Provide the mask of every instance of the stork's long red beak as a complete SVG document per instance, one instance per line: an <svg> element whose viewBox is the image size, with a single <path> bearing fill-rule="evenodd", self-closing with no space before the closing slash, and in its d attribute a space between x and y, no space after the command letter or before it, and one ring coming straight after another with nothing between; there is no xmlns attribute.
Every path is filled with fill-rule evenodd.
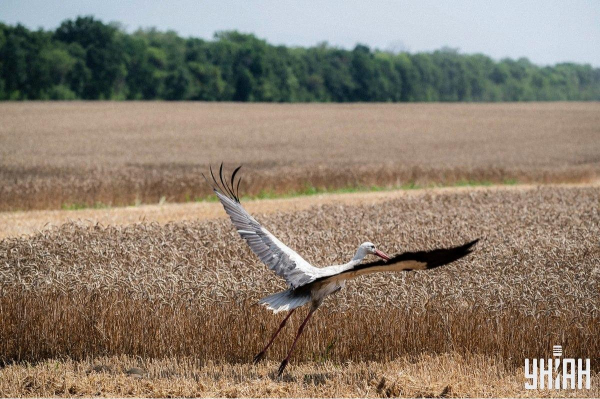
<svg viewBox="0 0 600 399"><path fill-rule="evenodd" d="M381 251L380 251L376 249L374 254L387 261L391 260L390 259L390 257L386 254Z"/></svg>

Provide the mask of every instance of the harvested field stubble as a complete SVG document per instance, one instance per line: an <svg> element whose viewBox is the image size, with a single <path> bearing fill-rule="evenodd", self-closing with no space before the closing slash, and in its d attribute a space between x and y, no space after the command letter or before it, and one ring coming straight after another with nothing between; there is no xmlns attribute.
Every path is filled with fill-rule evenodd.
<svg viewBox="0 0 600 399"><path fill-rule="evenodd" d="M4 397L29 396L73 396L202 397L450 397L571 397L581 396L596 397L600 394L600 373L592 374L591 385L593 390L525 390L522 369L507 366L502 360L479 355L461 356L457 354L431 355L424 354L413 358L405 357L389 362L348 362L337 364L328 360L304 363L289 368L281 380L275 376L276 362L270 361L255 366L250 364L219 364L211 362L202 363L192 358L142 359L124 356L116 357L102 357L81 361L47 361L32 365L12 365L0 370L0 395ZM128 376L126 371L134 367L146 372L140 378Z"/></svg>
<svg viewBox="0 0 600 399"><path fill-rule="evenodd" d="M211 193L199 174L206 171L208 163L246 164L246 195L256 195L262 192L288 193L313 187L330 189L357 187L441 184L450 185L464 181L502 183L508 180L523 182L579 182L597 179L600 171L600 105L595 103L459 104L284 104L129 103L52 103L0 104L0 211L22 209L57 209L64 206L127 205L138 203L156 203L162 198L172 202L190 201Z"/></svg>
<svg viewBox="0 0 600 399"><path fill-rule="evenodd" d="M597 371L600 351L600 221L598 188L552 188L519 191L486 191L416 195L372 206L323 206L297 212L259 217L266 227L313 263L321 265L346 262L359 242L369 239L390 253L459 244L476 237L485 237L471 257L435 271L376 275L353 282L317 313L298 346L296 361L391 361L399 356L453 352L462 355L478 353L501 359L511 367L522 366L524 357L547 357L553 345L561 344L570 357L592 358L592 365ZM284 288L282 282L257 261L226 220L161 225L139 224L127 227L83 226L71 223L29 238L11 238L0 241L0 353L4 362L69 357L74 359L125 354L145 358L193 356L200 362L248 362L283 316L272 317L267 310L251 304L268 293ZM280 359L302 316L294 315L291 325L268 354L270 359Z"/></svg>

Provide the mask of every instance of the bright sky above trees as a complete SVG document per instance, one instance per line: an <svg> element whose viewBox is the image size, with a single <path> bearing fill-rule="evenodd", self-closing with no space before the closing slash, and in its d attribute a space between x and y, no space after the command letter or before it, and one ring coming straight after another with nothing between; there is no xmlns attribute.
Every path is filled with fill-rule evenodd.
<svg viewBox="0 0 600 399"><path fill-rule="evenodd" d="M210 1L182 0L175 2L140 0L123 1L117 0L88 1L72 0L31 0L27 1L3 0L0 4L0 21L12 25L19 22L30 28L56 29L63 20L81 15L92 15L106 22L115 21L123 23L130 32L140 27L156 27L161 30L173 29L183 36L211 38L214 32L233 29L254 34L275 44L310 46L326 40L332 45L352 49L357 42L382 49L407 50L411 52L431 51L447 46L460 49L461 53L483 53L496 59L528 57L534 63L544 65L565 62L589 63L596 67L600 66L600 1L560 0L453 1L443 2L431 0L407 1L327 1L232 1L228 0Z"/></svg>

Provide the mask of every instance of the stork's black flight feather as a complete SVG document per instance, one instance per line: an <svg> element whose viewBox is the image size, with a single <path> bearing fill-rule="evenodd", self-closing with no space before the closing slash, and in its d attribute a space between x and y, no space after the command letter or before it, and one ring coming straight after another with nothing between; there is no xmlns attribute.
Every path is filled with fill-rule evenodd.
<svg viewBox="0 0 600 399"><path fill-rule="evenodd" d="M356 266L353 270L365 269L371 267L389 265L405 261L414 261L425 264L424 265L423 269L431 269L451 263L471 253L472 252L472 248L480 239L476 239L461 246L431 250L429 251L407 252L392 256L389 261L381 260L361 264ZM410 271L408 268L406 271Z"/></svg>
<svg viewBox="0 0 600 399"><path fill-rule="evenodd" d="M477 239L457 247L437 249L428 251L410 252L406 252L395 255L389 261L381 260L359 264L352 268L331 276L326 276L316 279L312 284L316 284L324 280L347 279L354 278L363 275L378 272L395 272L402 271L407 272L415 270L426 270L435 268L446 265L466 256L472 252L472 247L480 240Z"/></svg>

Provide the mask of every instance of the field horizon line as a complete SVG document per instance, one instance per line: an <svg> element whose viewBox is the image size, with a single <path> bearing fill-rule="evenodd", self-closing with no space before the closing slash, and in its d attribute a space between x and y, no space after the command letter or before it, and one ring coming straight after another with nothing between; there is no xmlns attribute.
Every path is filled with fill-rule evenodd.
<svg viewBox="0 0 600 399"><path fill-rule="evenodd" d="M423 184L412 181L398 185L349 185L340 188L316 187L308 182L302 190L294 189L283 192L279 192L272 189L264 189L255 195L244 195L240 196L240 201L248 201L308 197L316 195L341 194L398 191L421 190L440 188L465 187L482 187L505 186L512 186L531 183L520 182L516 179L508 178L499 182L490 180L471 180L463 179L450 184L440 183L433 183ZM170 201L163 195L158 202L143 202L138 200L127 205L113 205L109 203L97 202L95 204L75 203L66 203L61 206L60 210L71 211L90 209L106 209L135 207L149 205L179 204L205 202L218 202L217 197L212 193L205 196L199 196L189 197L182 201ZM564 183L555 183L549 184L574 184L566 182ZM26 211L28 210L18 210L11 212ZM542 183L538 183L542 185L549 185Z"/></svg>

